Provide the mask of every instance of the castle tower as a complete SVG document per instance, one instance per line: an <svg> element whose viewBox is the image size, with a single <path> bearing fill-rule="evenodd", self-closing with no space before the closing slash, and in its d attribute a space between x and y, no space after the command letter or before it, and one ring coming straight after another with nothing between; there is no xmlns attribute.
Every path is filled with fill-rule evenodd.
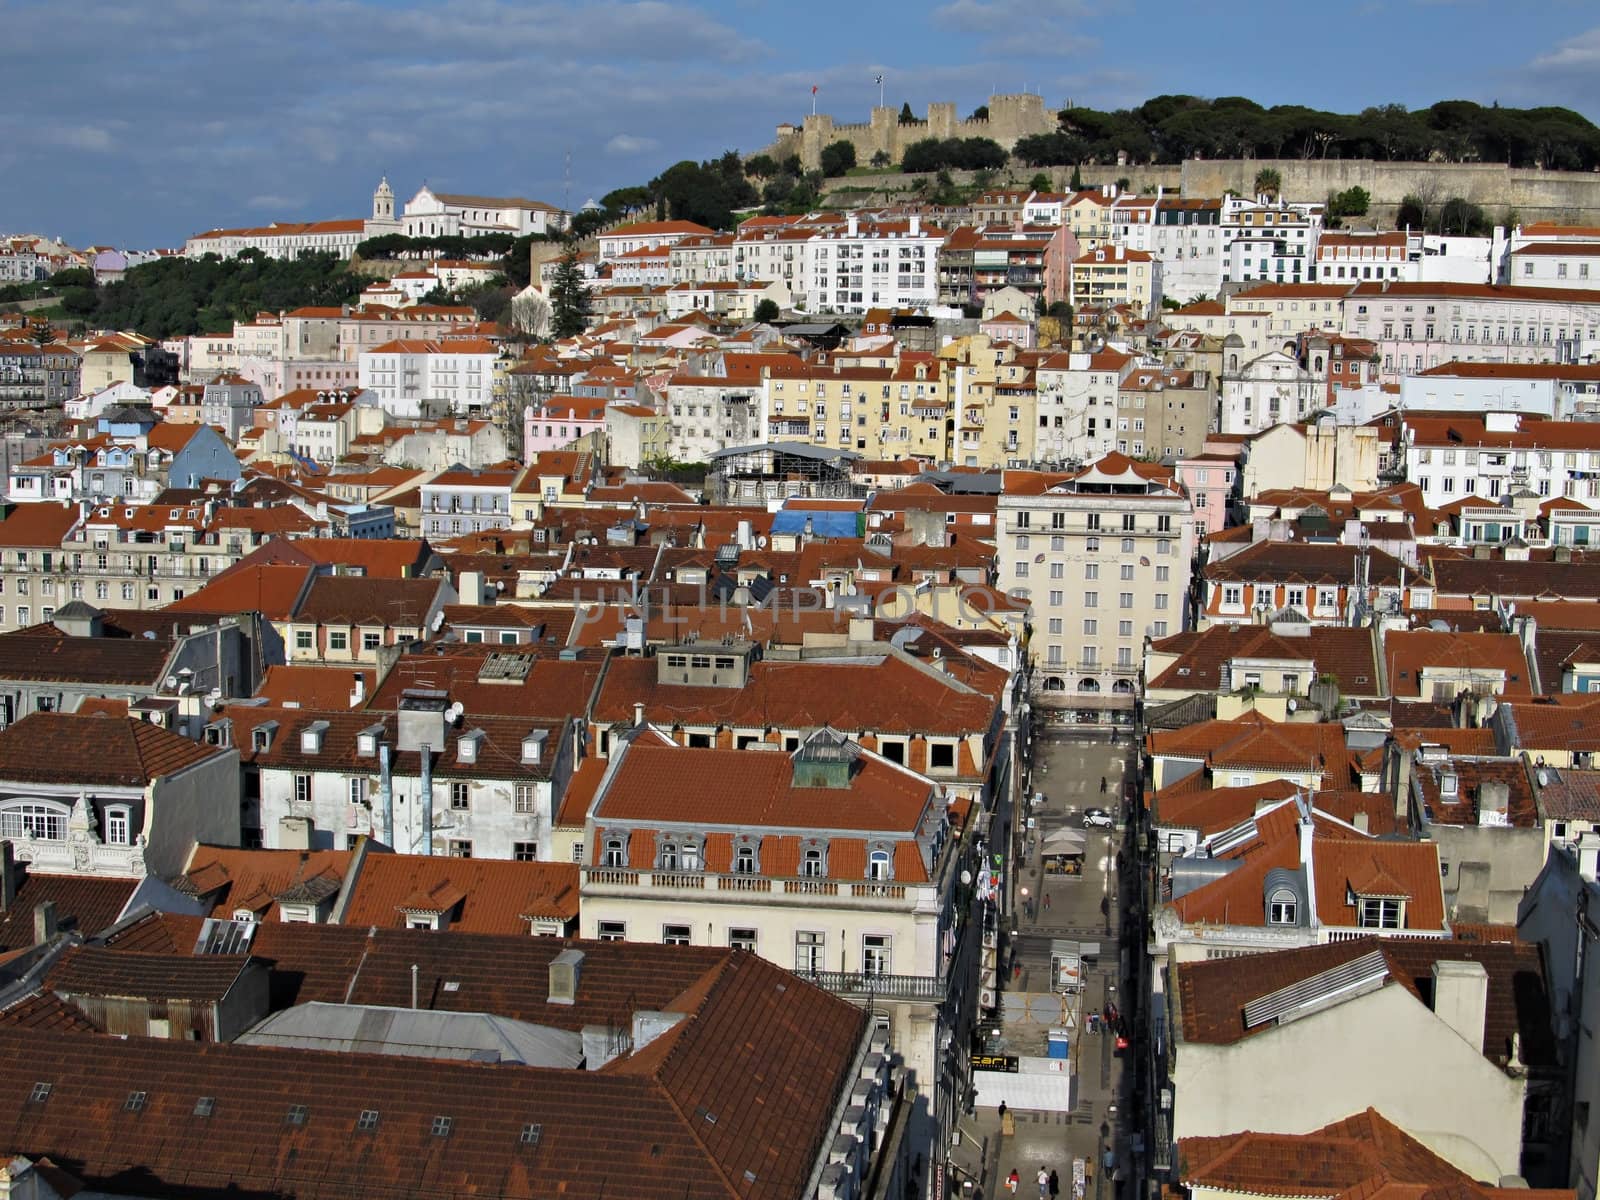
<svg viewBox="0 0 1600 1200"><path fill-rule="evenodd" d="M394 222L394 217L395 204L394 195L385 175L373 195L372 218L375 222Z"/></svg>

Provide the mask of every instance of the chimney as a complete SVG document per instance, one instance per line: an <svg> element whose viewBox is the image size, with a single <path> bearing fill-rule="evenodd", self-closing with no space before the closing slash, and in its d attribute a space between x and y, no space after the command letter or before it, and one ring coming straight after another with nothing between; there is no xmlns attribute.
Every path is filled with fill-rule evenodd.
<svg viewBox="0 0 1600 1200"><path fill-rule="evenodd" d="M357 670L353 675L353 684L350 696L350 707L357 707L365 700L365 673Z"/></svg>
<svg viewBox="0 0 1600 1200"><path fill-rule="evenodd" d="M18 879L13 844L8 840L0 843L0 912L9 912L16 898Z"/></svg>
<svg viewBox="0 0 1600 1200"><path fill-rule="evenodd" d="M1580 835L1573 847L1576 856L1578 873L1583 880L1590 883L1597 883L1597 867L1600 867L1600 835L1590 831Z"/></svg>
<svg viewBox="0 0 1600 1200"><path fill-rule="evenodd" d="M58 927L55 902L51 901L43 901L34 908L34 945L44 945L55 937Z"/></svg>
<svg viewBox="0 0 1600 1200"><path fill-rule="evenodd" d="M1352 824L1357 831L1365 835L1370 833L1370 823L1368 814L1364 811L1357 811L1354 815Z"/></svg>
<svg viewBox="0 0 1600 1200"><path fill-rule="evenodd" d="M1466 961L1436 961L1432 968L1434 987L1433 1006L1434 1014L1476 1050L1482 1051L1487 1003L1488 981L1487 972L1481 963Z"/></svg>
<svg viewBox="0 0 1600 1200"><path fill-rule="evenodd" d="M1299 842L1299 855L1300 865L1304 868L1308 868L1312 865L1315 827L1314 822L1308 814L1298 822Z"/></svg>
<svg viewBox="0 0 1600 1200"><path fill-rule="evenodd" d="M643 726L645 722L644 713L644 703L636 701L634 704L634 727L638 728Z"/></svg>
<svg viewBox="0 0 1600 1200"><path fill-rule="evenodd" d="M912 213L909 219L908 236L920 236L920 214L916 213Z"/></svg>
<svg viewBox="0 0 1600 1200"><path fill-rule="evenodd" d="M869 618L854 617L849 620L847 637L850 642L868 643L873 640L873 621Z"/></svg>
<svg viewBox="0 0 1600 1200"><path fill-rule="evenodd" d="M579 986L584 955L580 950L569 948L561 952L552 959L548 968L548 988L547 1003L571 1006L575 1004L577 991Z"/></svg>

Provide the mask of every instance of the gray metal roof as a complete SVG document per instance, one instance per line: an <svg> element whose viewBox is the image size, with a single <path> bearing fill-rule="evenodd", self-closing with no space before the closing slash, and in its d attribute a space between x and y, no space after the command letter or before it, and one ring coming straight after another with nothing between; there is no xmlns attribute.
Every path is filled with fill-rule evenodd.
<svg viewBox="0 0 1600 1200"><path fill-rule="evenodd" d="M841 459L861 459L861 455L855 452L798 442L785 441L753 444L715 451L709 457L714 460L733 456L764 452L829 461Z"/></svg>
<svg viewBox="0 0 1600 1200"><path fill-rule="evenodd" d="M573 1069L583 1062L581 1034L485 1014L311 1002L273 1014L235 1040L244 1044L475 1061Z"/></svg>

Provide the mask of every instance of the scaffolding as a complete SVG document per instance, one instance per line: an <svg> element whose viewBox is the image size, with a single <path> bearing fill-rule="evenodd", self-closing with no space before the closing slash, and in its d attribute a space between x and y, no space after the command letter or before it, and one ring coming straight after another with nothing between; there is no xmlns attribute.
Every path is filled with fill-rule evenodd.
<svg viewBox="0 0 1600 1200"><path fill-rule="evenodd" d="M856 498L866 495L866 489L852 475L852 464L862 456L854 452L795 442L771 442L730 448L711 454L711 468L707 483L707 495L714 505L762 504L794 497L811 498Z"/></svg>

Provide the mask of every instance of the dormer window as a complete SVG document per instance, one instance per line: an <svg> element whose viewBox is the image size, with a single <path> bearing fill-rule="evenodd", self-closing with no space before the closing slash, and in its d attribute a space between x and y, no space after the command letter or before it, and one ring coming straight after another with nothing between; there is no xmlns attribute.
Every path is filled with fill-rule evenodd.
<svg viewBox="0 0 1600 1200"><path fill-rule="evenodd" d="M300 737L300 747L303 754L320 754L326 732L330 725L327 721L320 720L313 722L302 731Z"/></svg>
<svg viewBox="0 0 1600 1200"><path fill-rule="evenodd" d="M877 881L887 881L892 879L892 856L887 848L877 847L869 852L867 863L867 879Z"/></svg>
<svg viewBox="0 0 1600 1200"><path fill-rule="evenodd" d="M1452 803L1459 796L1459 779L1457 774L1451 770L1440 775L1440 795Z"/></svg>
<svg viewBox="0 0 1600 1200"><path fill-rule="evenodd" d="M359 756L366 757L375 757L378 752L378 747L383 729L382 725L375 725L361 731L357 738L357 751Z"/></svg>
<svg viewBox="0 0 1600 1200"><path fill-rule="evenodd" d="M803 852L801 864L801 873L802 877L821 878L826 874L825 852L821 847L808 847Z"/></svg>
<svg viewBox="0 0 1600 1200"><path fill-rule="evenodd" d="M548 736L547 731L537 730L530 733L523 738L522 745L522 762L526 764L532 764L540 762L542 754L542 748Z"/></svg>
<svg viewBox="0 0 1600 1200"><path fill-rule="evenodd" d="M270 721L256 727L252 731L252 749L256 752L264 752L269 750L277 727L277 722Z"/></svg>
<svg viewBox="0 0 1600 1200"><path fill-rule="evenodd" d="M732 866L735 874L754 874L759 873L758 844L755 838L742 834L735 842Z"/></svg>
<svg viewBox="0 0 1600 1200"><path fill-rule="evenodd" d="M477 762L479 746L484 736L482 730L474 730L458 739L458 749L457 754L458 762L465 764L473 764Z"/></svg>
<svg viewBox="0 0 1600 1200"><path fill-rule="evenodd" d="M1290 926L1297 924L1298 914L1298 898L1295 893L1287 889L1281 889L1272 893L1269 900L1267 918L1269 925Z"/></svg>
<svg viewBox="0 0 1600 1200"><path fill-rule="evenodd" d="M1396 898L1357 897L1357 925L1362 928L1379 929L1399 929L1403 927L1404 902Z"/></svg>
<svg viewBox="0 0 1600 1200"><path fill-rule="evenodd" d="M602 857L602 865L606 867L620 868L626 865L625 839L618 837L605 838Z"/></svg>

